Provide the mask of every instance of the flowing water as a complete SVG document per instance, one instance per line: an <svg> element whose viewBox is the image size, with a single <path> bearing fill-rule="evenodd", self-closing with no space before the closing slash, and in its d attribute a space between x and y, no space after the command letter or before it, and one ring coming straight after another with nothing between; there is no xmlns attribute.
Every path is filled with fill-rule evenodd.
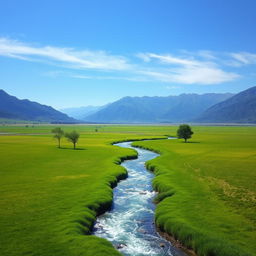
<svg viewBox="0 0 256 256"><path fill-rule="evenodd" d="M131 142L122 142L114 145L127 148L134 148L138 153L138 158L134 160L127 160L120 164L128 170L128 178L119 182L117 187L114 190L113 206L111 210L98 217L94 229L94 235L107 239L124 255L129 256L142 256L146 255L155 256L165 256L169 255L178 256L185 256L186 254L173 246L157 233L154 222L154 214L155 206L153 202L153 199L156 194L153 190L151 184L154 174L146 170L145 166L145 162L158 156L158 154L147 150L135 148L131 146Z"/></svg>

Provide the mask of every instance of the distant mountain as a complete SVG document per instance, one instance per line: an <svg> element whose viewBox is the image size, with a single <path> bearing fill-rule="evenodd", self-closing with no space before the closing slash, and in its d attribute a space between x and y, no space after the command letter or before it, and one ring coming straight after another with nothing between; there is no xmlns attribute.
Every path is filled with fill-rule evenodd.
<svg viewBox="0 0 256 256"><path fill-rule="evenodd" d="M158 97L125 97L109 105L95 113L86 117L85 120L92 122L121 123L141 123L164 122L181 122L190 120L196 117L205 111L209 107L234 95L229 93L221 94L210 93L201 95L195 94L182 94L178 96Z"/></svg>
<svg viewBox="0 0 256 256"><path fill-rule="evenodd" d="M0 90L0 118L14 119L23 120L35 121L52 122L75 122L75 119L71 118L65 114L62 113L49 106L38 104L40 103L33 102L26 99L25 100L21 100L15 97L8 94L3 90Z"/></svg>
<svg viewBox="0 0 256 256"><path fill-rule="evenodd" d="M71 108L60 109L60 111L76 119L83 120L88 116L91 115L104 108L104 106L83 106L85 107Z"/></svg>
<svg viewBox="0 0 256 256"><path fill-rule="evenodd" d="M239 93L232 97L207 109L200 117L195 120L199 122L218 123L256 123L256 86Z"/></svg>

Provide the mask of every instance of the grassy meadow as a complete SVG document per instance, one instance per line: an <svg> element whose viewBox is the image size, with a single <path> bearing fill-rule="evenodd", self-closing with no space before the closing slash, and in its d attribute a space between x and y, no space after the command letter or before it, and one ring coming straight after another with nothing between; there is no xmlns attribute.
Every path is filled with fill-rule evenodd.
<svg viewBox="0 0 256 256"><path fill-rule="evenodd" d="M135 151L112 146L111 142L127 139L136 139L156 137L169 129L164 128L157 133L154 132L154 128L147 130L131 128L103 127L96 126L99 132L95 132L95 126L66 126L62 128L66 131L77 130L81 135L77 146L79 150L73 150L71 143L67 142L65 137L62 141L62 149L57 149L57 142L52 138L51 129L55 126L9 126L1 126L0 133L10 132L16 135L0 135L0 157L1 161L0 176L0 256L33 255L37 256L94 255L120 255L110 243L100 238L88 235L96 216L96 212L99 213L110 207L112 198L112 190L110 186L114 186L118 179L126 177L126 172L121 166L117 165L121 158L136 156Z"/></svg>
<svg viewBox="0 0 256 256"><path fill-rule="evenodd" d="M92 125L62 126L65 131L77 130L81 135L76 150L72 150L72 144L63 139L61 149L57 149L57 142L52 138L51 129L56 126L21 125L9 126L0 126L0 133L13 133L0 136L0 185L0 255L5 256L79 256L77 255L90 256L121 255L108 241L89 234L96 215L111 207L112 189L118 179L126 177L126 172L119 164L121 159L136 157L135 151L110 145L116 141L150 138L160 138L166 135L176 135L177 126L122 126ZM221 255L229 256L256 255L256 220L255 216L256 188L256 127L193 127L195 134L188 144L178 140L162 140L135 142L136 145L152 149L161 153L160 157L148 162L148 168L155 172L156 176L153 182L154 187L160 192L157 198L156 222L160 229L173 235L187 246L195 249L199 255Z"/></svg>
<svg viewBox="0 0 256 256"><path fill-rule="evenodd" d="M160 152L161 156L147 163L148 169L154 171L156 176L153 182L154 188L160 192L157 198L156 223L161 230L173 235L177 239L183 242L187 247L192 248L200 255L216 255L220 256L256 255L256 134L256 127L194 127L195 134L189 143L184 143L180 140L166 140L135 142L134 144Z"/></svg>

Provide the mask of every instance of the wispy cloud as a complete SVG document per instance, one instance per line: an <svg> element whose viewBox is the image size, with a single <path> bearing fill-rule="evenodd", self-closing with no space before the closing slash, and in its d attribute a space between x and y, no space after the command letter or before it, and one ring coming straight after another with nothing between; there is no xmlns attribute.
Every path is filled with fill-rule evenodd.
<svg viewBox="0 0 256 256"><path fill-rule="evenodd" d="M198 60L193 57L187 58L180 58L175 56L169 55L162 55L151 53L137 55L142 59L147 62L154 60L160 61L162 64L169 65L169 68L161 71L155 71L149 70L140 72L144 74L150 76L155 79L165 82L173 82L185 84L216 84L220 83L234 80L240 77L238 74L231 72L227 72L223 70L214 62Z"/></svg>
<svg viewBox="0 0 256 256"><path fill-rule="evenodd" d="M204 85L212 84L216 84L220 83L234 80L240 77L238 74L227 72L225 72L220 69L216 69L204 67L199 67L201 68L196 67L198 68L182 68L174 70L169 70L169 72L163 72L145 71L141 71L142 74L149 76L158 81L172 83L172 82L184 84L206 84Z"/></svg>
<svg viewBox="0 0 256 256"><path fill-rule="evenodd" d="M230 71L231 66L236 67L252 64L256 64L256 54L246 52L232 53L225 53L221 54L206 50L200 50L194 53L183 50L180 55L174 54L145 53L143 52L136 55L137 58L112 54L105 51L83 50L79 50L72 48L67 48L51 46L40 46L6 38L0 38L0 55L7 57L20 59L26 61L38 61L66 68L66 71L62 71L61 75L66 75L70 77L82 79L120 80L124 80L140 82L149 82L154 81L172 84L200 84L204 85L215 84L232 81L237 79L242 76L237 73L237 68L234 73ZM75 69L79 69L79 74L69 74ZM51 76L58 76L54 71ZM93 74L86 72L93 71ZM227 65L229 67L227 72Z"/></svg>
<svg viewBox="0 0 256 256"><path fill-rule="evenodd" d="M82 79L99 80L124 80L138 82L142 82L151 81L148 78L144 77L126 76L92 76L76 74L71 74L70 77Z"/></svg>
<svg viewBox="0 0 256 256"><path fill-rule="evenodd" d="M207 60L211 60L216 61L217 59L217 58L213 52L208 50L201 50L197 52L197 55Z"/></svg>
<svg viewBox="0 0 256 256"><path fill-rule="evenodd" d="M246 52L240 52L238 53L231 53L230 56L235 60L239 62L239 64L244 65L256 64L256 54L254 54Z"/></svg>
<svg viewBox="0 0 256 256"><path fill-rule="evenodd" d="M80 51L75 50L72 48L62 48L49 46L39 47L32 46L15 40L11 40L6 38L0 38L0 55L20 59L34 61L32 60L41 61L48 60L56 62L72 68L87 69L110 70L126 70L130 68L130 65L125 57L121 56L110 55L104 51L92 51L88 50Z"/></svg>
<svg viewBox="0 0 256 256"><path fill-rule="evenodd" d="M170 90L175 89L179 89L181 87L177 86L165 86L165 88Z"/></svg>
<svg viewBox="0 0 256 256"><path fill-rule="evenodd" d="M74 72L59 70L55 70L53 71L49 71L42 74L44 76L55 78L62 77L67 77L80 79L93 80L124 80L138 82L148 82L151 80L150 79L144 76L133 76L135 75L127 76L116 74L112 75L90 75L82 73L78 73ZM109 72L106 73L109 74Z"/></svg>
<svg viewBox="0 0 256 256"><path fill-rule="evenodd" d="M145 61L148 62L152 60L153 59L159 60L160 62L168 64L174 64L190 66L195 66L199 64L199 62L194 60L187 59L175 57L171 55L161 55L153 53L141 53L137 55Z"/></svg>

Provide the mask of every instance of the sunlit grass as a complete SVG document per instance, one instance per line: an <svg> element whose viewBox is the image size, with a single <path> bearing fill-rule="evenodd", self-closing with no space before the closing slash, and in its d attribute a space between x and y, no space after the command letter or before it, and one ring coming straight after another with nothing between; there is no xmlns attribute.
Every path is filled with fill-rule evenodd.
<svg viewBox="0 0 256 256"><path fill-rule="evenodd" d="M126 177L126 171L117 164L124 158L136 157L136 153L131 150L110 145L116 141L160 137L176 134L177 127L171 126L95 126L62 126L65 131L78 130L81 135L77 146L79 150L72 150L72 144L63 139L61 144L63 149L57 149L57 143L52 137L51 130L54 126L24 126L1 126L0 132L10 132L23 135L0 136L0 158L1 162L0 175L0 254L4 256L30 255L35 256L68 256L120 255L108 241L88 234L97 215L110 207L112 198L112 188L119 179ZM256 248L255 215L255 175L256 157L255 146L256 127L193 127L195 134L188 144L178 140L165 140L136 142L136 144L153 149L161 153L160 157L148 163L148 168L155 171L154 187L161 192L156 199L158 203L156 213L157 225L197 251L199 255L255 255Z"/></svg>
<svg viewBox="0 0 256 256"><path fill-rule="evenodd" d="M138 139L148 137L153 137L153 133L148 131L143 135L132 133L115 133L111 131L106 133L94 132L92 127L62 127L66 130L76 129L82 134L77 146L78 150L72 150L72 144L63 139L61 144L63 149L57 149L57 143L50 133L52 127L12 127L6 130L4 126L1 130L23 133L28 129L30 133L44 132L45 135L35 136L30 135L0 136L1 175L0 200L0 256L36 255L53 256L90 255L120 255L110 243L102 239L90 235L90 230L97 214L101 213L111 206L112 196L112 187L116 184L117 180L126 176L126 172L124 168L114 163L120 163L120 159L135 157L137 153L132 150L112 146L111 142L126 139Z"/></svg>
<svg viewBox="0 0 256 256"><path fill-rule="evenodd" d="M153 182L155 189L161 192L156 201L161 201L158 205L156 211L156 222L161 229L173 235L189 247L194 248L199 255L256 255L256 151L255 147L256 139L256 129L252 127L196 127L194 136L190 143L184 143L180 140L167 140L136 142L134 144L153 149L163 154L158 158L148 162L148 168L154 171L156 176Z"/></svg>

